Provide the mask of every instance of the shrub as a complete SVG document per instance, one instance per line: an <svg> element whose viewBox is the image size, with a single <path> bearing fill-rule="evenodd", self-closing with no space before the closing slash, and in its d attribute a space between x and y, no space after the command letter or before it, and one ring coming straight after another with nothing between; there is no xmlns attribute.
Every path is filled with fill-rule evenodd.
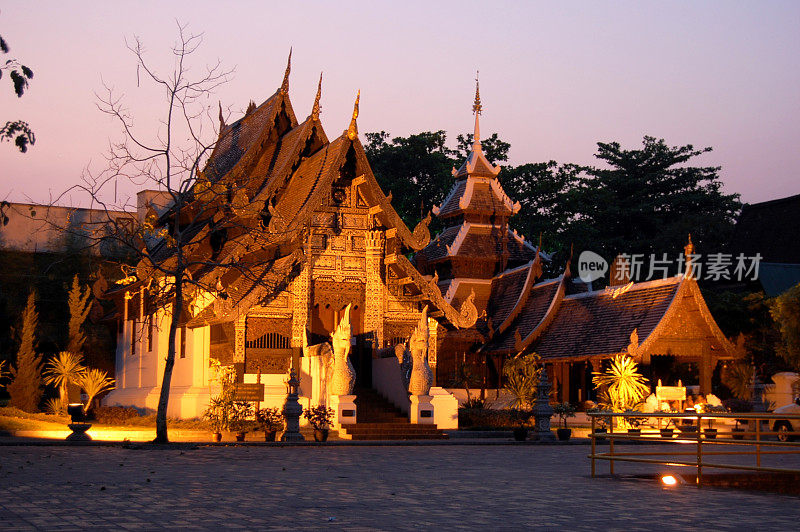
<svg viewBox="0 0 800 532"><path fill-rule="evenodd" d="M282 430L284 426L284 417L278 408L266 408L256 411L256 421L260 428L266 432L277 431Z"/></svg>
<svg viewBox="0 0 800 532"><path fill-rule="evenodd" d="M461 408L459 411L459 428L486 429L507 429L519 425L519 416L516 410L508 409L471 409Z"/></svg>
<svg viewBox="0 0 800 532"><path fill-rule="evenodd" d="M35 307L35 292L30 292L22 319L22 328L20 345L17 355L16 367L11 370L13 381L7 386L7 390L11 397L9 405L28 412L33 412L37 410L39 402L42 396L41 356L35 352L36 334L38 327L38 314Z"/></svg>
<svg viewBox="0 0 800 532"><path fill-rule="evenodd" d="M132 407L114 406L102 406L94 409L94 418L98 424L117 425L123 425L134 419L139 418L140 415L137 409Z"/></svg>
<svg viewBox="0 0 800 532"><path fill-rule="evenodd" d="M303 412L303 416L308 420L315 430L322 430L329 429L335 414L332 409L324 405L317 405L317 406L307 409Z"/></svg>
<svg viewBox="0 0 800 532"><path fill-rule="evenodd" d="M52 398L47 400L45 404L45 412L48 414L60 416L66 414L66 406L60 397L56 398Z"/></svg>

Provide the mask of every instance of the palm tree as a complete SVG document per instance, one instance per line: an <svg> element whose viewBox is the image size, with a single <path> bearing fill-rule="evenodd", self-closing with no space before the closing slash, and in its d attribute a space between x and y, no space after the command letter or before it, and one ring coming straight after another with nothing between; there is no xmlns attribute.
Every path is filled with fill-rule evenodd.
<svg viewBox="0 0 800 532"><path fill-rule="evenodd" d="M78 383L88 396L86 406L86 410L90 410L93 400L100 394L114 388L115 379L109 378L106 371L97 369L90 369L84 373Z"/></svg>
<svg viewBox="0 0 800 532"><path fill-rule="evenodd" d="M78 383L82 375L85 373L86 369L82 364L82 359L81 355L67 351L62 351L47 363L43 376L45 384L53 385L59 388L60 397L62 405L66 405L68 401L67 394L67 387L69 383Z"/></svg>
<svg viewBox="0 0 800 532"><path fill-rule="evenodd" d="M650 391L648 380L639 373L637 365L632 358L626 355L617 355L605 372L594 372L592 382L598 387L607 386L606 392L611 402L612 409L616 411L621 412L631 409L639 403Z"/></svg>

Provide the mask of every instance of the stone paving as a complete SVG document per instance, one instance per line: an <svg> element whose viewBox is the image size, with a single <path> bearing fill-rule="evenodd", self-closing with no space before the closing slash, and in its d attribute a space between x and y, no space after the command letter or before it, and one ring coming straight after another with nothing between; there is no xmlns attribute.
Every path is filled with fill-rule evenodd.
<svg viewBox="0 0 800 532"><path fill-rule="evenodd" d="M654 481L589 478L588 446L480 445L411 446L200 447L196 449L129 449L118 447L0 446L0 530L132 529L345 529L349 530L462 528L499 530L529 528L549 529L640 530L671 529L796 530L800 521L800 498L784 495L686 486L666 489ZM656 471L655 465L617 464L617 473ZM607 472L607 465L601 464L598 472Z"/></svg>

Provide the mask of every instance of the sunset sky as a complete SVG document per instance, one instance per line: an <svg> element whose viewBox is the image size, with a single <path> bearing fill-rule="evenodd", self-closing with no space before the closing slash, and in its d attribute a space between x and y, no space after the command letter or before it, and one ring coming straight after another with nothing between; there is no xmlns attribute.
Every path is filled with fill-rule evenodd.
<svg viewBox="0 0 800 532"><path fill-rule="evenodd" d="M299 118L309 115L320 71L324 72L322 121L330 138L346 129L357 89L361 89L360 133L384 130L395 136L444 128L454 143L456 134L471 131L475 71L480 69L483 135L495 132L511 144L510 164L545 161L592 163L597 141L618 141L628 148L639 147L644 134L662 138L672 145L712 146L715 150L697 159L700 164L720 166L726 192L739 192L747 203L800 193L800 1L616 2L211 2L196 0L188 2L6 2L0 10L0 33L12 48L10 53L36 72L28 93L17 99L6 76L0 81L0 120L26 119L36 132L36 144L24 155L7 142L0 146L0 200L44 202L80 179L84 167L102 171L108 139L119 138L119 128L96 108L95 92L102 92L103 80L123 94L142 132L165 110L163 97L145 86L137 88L135 62L124 41L139 35L155 64L166 64L178 21L204 34L204 44L194 59L197 65L219 61L236 70L233 79L208 100L214 109L219 99L238 119L251 99L260 104L280 86L289 47L294 49L290 97Z"/></svg>

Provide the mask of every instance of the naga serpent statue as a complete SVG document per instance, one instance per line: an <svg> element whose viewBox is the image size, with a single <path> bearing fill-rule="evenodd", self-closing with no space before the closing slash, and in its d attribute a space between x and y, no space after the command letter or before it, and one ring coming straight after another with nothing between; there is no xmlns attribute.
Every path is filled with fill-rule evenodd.
<svg viewBox="0 0 800 532"><path fill-rule="evenodd" d="M428 310L426 305L417 326L409 340L409 348L413 363L408 389L412 395L428 395L433 381L433 376L428 359L429 336L428 319Z"/></svg>
<svg viewBox="0 0 800 532"><path fill-rule="evenodd" d="M331 340L333 345L334 361L333 377L329 392L334 395L351 395L355 382L355 371L348 357L351 346L351 329L350 316L351 306L349 303L344 311L343 316L334 332L331 336Z"/></svg>

